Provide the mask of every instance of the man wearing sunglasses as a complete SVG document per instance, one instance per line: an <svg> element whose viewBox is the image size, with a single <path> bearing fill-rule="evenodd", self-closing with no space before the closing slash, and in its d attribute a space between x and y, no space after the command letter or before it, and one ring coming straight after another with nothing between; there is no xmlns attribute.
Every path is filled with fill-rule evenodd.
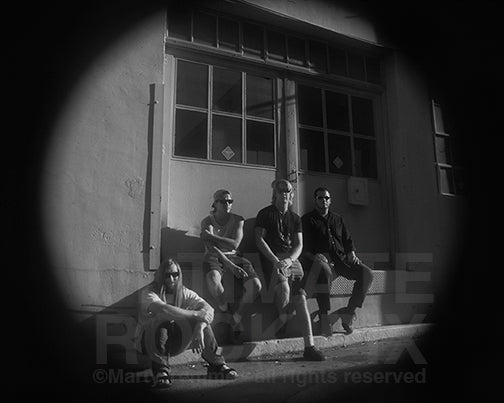
<svg viewBox="0 0 504 403"><path fill-rule="evenodd" d="M298 259L301 252L303 243L301 221L300 217L290 209L293 201L293 187L289 181L282 179L273 182L272 204L258 212L255 225L255 236L256 244L260 252L262 265L266 281L274 284L275 296L275 302L278 313L278 337L282 337L285 331L285 327L289 317L287 309L291 297L301 324L301 332L304 339L305 347L303 356L306 360L321 361L325 359L321 352L315 348L305 291L302 287L303 269Z"/></svg>
<svg viewBox="0 0 504 403"><path fill-rule="evenodd" d="M231 341L238 344L242 341L243 331L242 319L261 289L261 283L250 261L246 259L237 251L243 237L244 218L231 212L233 201L231 193L227 190L221 188L213 194L212 213L201 221L201 238L205 247L205 253L203 268L209 291L219 308L223 313L231 310L225 298L222 278L225 271L229 272L243 285L243 293L236 309L232 312Z"/></svg>
<svg viewBox="0 0 504 403"><path fill-rule="evenodd" d="M191 346L194 353L200 353L203 359L208 362L207 378L234 379L238 377L236 370L227 366L223 356L218 353L218 345L211 327L214 315L214 310L207 302L196 293L183 285L181 267L175 259L169 258L162 262L155 274L153 282L146 287L140 292L138 340L141 340L140 349L151 358L151 364L153 375L153 387L164 388L171 386L172 381L168 358L178 355Z"/></svg>
<svg viewBox="0 0 504 403"><path fill-rule="evenodd" d="M346 307L342 308L337 311L342 320L342 325L348 335L353 332L352 323L355 317L355 308L361 308L373 279L373 273L371 269L362 263L356 255L353 240L346 226L342 216L329 210L331 203L331 196L329 190L323 186L314 190L314 210L302 216L303 234L304 244L302 258L303 265L308 269L304 281L306 289L310 291L314 289L319 308L319 316L322 335L327 336L332 334L331 326L328 315L330 308L330 285L333 279L340 275L351 280L355 280L351 296Z"/></svg>

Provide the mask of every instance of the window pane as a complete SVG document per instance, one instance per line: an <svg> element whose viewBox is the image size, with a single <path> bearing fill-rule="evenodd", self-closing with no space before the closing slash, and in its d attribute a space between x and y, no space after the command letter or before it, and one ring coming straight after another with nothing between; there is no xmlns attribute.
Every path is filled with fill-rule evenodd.
<svg viewBox="0 0 504 403"><path fill-rule="evenodd" d="M326 103L327 125L329 129L340 130L349 132L349 115L348 96L345 94L341 94L329 91L325 91L326 99Z"/></svg>
<svg viewBox="0 0 504 403"><path fill-rule="evenodd" d="M374 130L373 107L372 100L366 98L352 97L352 115L353 129L354 133L356 133L370 136L374 136Z"/></svg>
<svg viewBox="0 0 504 403"><path fill-rule="evenodd" d="M300 136L300 161L301 169L313 171L325 172L325 165L324 140L323 133L317 131L302 129L299 130Z"/></svg>
<svg viewBox="0 0 504 403"><path fill-rule="evenodd" d="M274 60L285 62L286 60L286 54L285 35L272 31L267 31L267 42L268 58Z"/></svg>
<svg viewBox="0 0 504 403"><path fill-rule="evenodd" d="M450 140L448 137L436 136L435 138L436 148L436 152L437 162L440 163L451 164L452 162L450 156Z"/></svg>
<svg viewBox="0 0 504 403"><path fill-rule="evenodd" d="M377 178L376 155L375 147L375 143L373 140L369 140L356 138L354 140L355 173L355 175L358 176L370 178Z"/></svg>
<svg viewBox="0 0 504 403"><path fill-rule="evenodd" d="M367 81L370 82L378 84L381 82L380 77L380 64L378 59L374 58L366 57L366 69Z"/></svg>
<svg viewBox="0 0 504 403"><path fill-rule="evenodd" d="M242 163L242 140L241 119L223 116L213 115L212 130L212 159Z"/></svg>
<svg viewBox="0 0 504 403"><path fill-rule="evenodd" d="M269 123L247 120L247 163L269 166L274 166L274 125Z"/></svg>
<svg viewBox="0 0 504 403"><path fill-rule="evenodd" d="M310 52L309 50L310 56L310 68L315 71L325 73L327 72L327 61L326 46L324 43L311 41L309 43Z"/></svg>
<svg viewBox="0 0 504 403"><path fill-rule="evenodd" d="M441 193L454 194L454 189L452 173L452 169L448 168L441 168L440 166L439 171L439 181L440 191Z"/></svg>
<svg viewBox="0 0 504 403"><path fill-rule="evenodd" d="M302 66L306 66L306 57L305 40L298 38L288 36L288 51L289 63L292 64Z"/></svg>
<svg viewBox="0 0 504 403"><path fill-rule="evenodd" d="M437 104L434 104L434 115L435 129L436 133L447 133L445 130L443 116L441 106Z"/></svg>
<svg viewBox="0 0 504 403"><path fill-rule="evenodd" d="M365 78L364 57L359 55L348 53L348 58L349 76L356 79L361 80L365 80Z"/></svg>
<svg viewBox="0 0 504 403"><path fill-rule="evenodd" d="M219 48L224 49L235 51L239 51L239 26L237 22L228 19L220 18L219 21Z"/></svg>
<svg viewBox="0 0 504 403"><path fill-rule="evenodd" d="M193 34L195 42L212 46L216 46L216 17L214 16L202 13L194 13L194 32Z"/></svg>
<svg viewBox="0 0 504 403"><path fill-rule="evenodd" d="M181 39L189 41L191 40L191 13L186 11L176 10L170 10L167 19L168 19L167 23L168 35L173 38Z"/></svg>
<svg viewBox="0 0 504 403"><path fill-rule="evenodd" d="M263 27L254 25L243 23L243 47L244 55L257 58L263 58L264 39L263 34Z"/></svg>
<svg viewBox="0 0 504 403"><path fill-rule="evenodd" d="M269 78L247 75L247 114L250 115L266 118L273 119L273 80Z"/></svg>
<svg viewBox="0 0 504 403"><path fill-rule="evenodd" d="M213 70L213 108L216 110L237 113L242 113L242 76L241 72L233 70L219 68L215 67Z"/></svg>
<svg viewBox="0 0 504 403"><path fill-rule="evenodd" d="M177 109L176 114L175 145L175 155L207 159L207 114L205 113Z"/></svg>
<svg viewBox="0 0 504 403"><path fill-rule="evenodd" d="M208 94L208 66L179 60L177 66L177 86L176 103L186 105L207 108Z"/></svg>
<svg viewBox="0 0 504 403"><path fill-rule="evenodd" d="M329 48L329 55L330 73L333 74L345 76L347 75L346 55L343 50L333 48Z"/></svg>
<svg viewBox="0 0 504 403"><path fill-rule="evenodd" d="M302 85L298 85L298 101L299 123L319 127L323 127L322 116L322 102L321 89L318 88L308 87Z"/></svg>
<svg viewBox="0 0 504 403"><path fill-rule="evenodd" d="M348 175L352 175L352 164L350 144L350 137L340 135L330 134L328 135L329 157L329 171L332 173L336 173Z"/></svg>

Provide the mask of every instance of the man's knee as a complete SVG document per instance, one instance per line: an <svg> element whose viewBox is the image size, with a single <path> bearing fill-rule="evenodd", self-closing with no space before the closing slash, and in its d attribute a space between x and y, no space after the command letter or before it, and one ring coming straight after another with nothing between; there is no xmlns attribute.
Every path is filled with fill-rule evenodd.
<svg viewBox="0 0 504 403"><path fill-rule="evenodd" d="M246 281L244 284L245 289L250 292L255 293L259 293L261 290L262 289L262 285L260 281L257 277L255 277Z"/></svg>
<svg viewBox="0 0 504 403"><path fill-rule="evenodd" d="M278 302L282 304L282 306L287 305L289 302L290 287L287 281L280 281L279 283L275 285L275 294L278 300Z"/></svg>
<svg viewBox="0 0 504 403"><path fill-rule="evenodd" d="M296 305L306 306L307 305L307 301L306 296L304 292L300 292L292 296L293 302Z"/></svg>
<svg viewBox="0 0 504 403"><path fill-rule="evenodd" d="M209 286L214 288L220 286L221 284L221 278L222 280L220 273L216 270L212 270L208 272L206 276L207 282Z"/></svg>

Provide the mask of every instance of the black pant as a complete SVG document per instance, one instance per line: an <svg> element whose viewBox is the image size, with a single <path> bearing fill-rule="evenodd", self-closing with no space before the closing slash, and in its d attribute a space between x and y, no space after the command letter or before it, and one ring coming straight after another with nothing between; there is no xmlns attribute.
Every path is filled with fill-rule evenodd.
<svg viewBox="0 0 504 403"><path fill-rule="evenodd" d="M337 258L334 262L333 269L329 264L320 262L305 262L304 267L309 268L303 280L306 290L316 298L320 312L328 312L330 309L330 289L331 273L334 269L335 276L342 276L347 279L355 281L349 301L348 306L352 311L358 307L362 307L366 295L373 280L373 271L369 267L362 263L352 264L344 262Z"/></svg>
<svg viewBox="0 0 504 403"><path fill-rule="evenodd" d="M194 319L188 321L170 321L162 322L157 326L152 327L144 332L142 339L142 349L145 354L149 355L152 361L152 368L154 374L162 367L169 367L168 357L178 355L187 349L191 343L195 323ZM201 355L203 359L210 364L217 365L224 364L225 361L221 354L217 354L218 345L211 326L207 325L203 331L205 346Z"/></svg>

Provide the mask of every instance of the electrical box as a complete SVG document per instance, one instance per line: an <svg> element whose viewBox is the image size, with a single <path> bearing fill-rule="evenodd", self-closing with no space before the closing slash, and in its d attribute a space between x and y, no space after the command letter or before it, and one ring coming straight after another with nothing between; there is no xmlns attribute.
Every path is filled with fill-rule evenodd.
<svg viewBox="0 0 504 403"><path fill-rule="evenodd" d="M355 205L368 205L369 203L368 182L367 178L355 177L348 177L348 203Z"/></svg>

